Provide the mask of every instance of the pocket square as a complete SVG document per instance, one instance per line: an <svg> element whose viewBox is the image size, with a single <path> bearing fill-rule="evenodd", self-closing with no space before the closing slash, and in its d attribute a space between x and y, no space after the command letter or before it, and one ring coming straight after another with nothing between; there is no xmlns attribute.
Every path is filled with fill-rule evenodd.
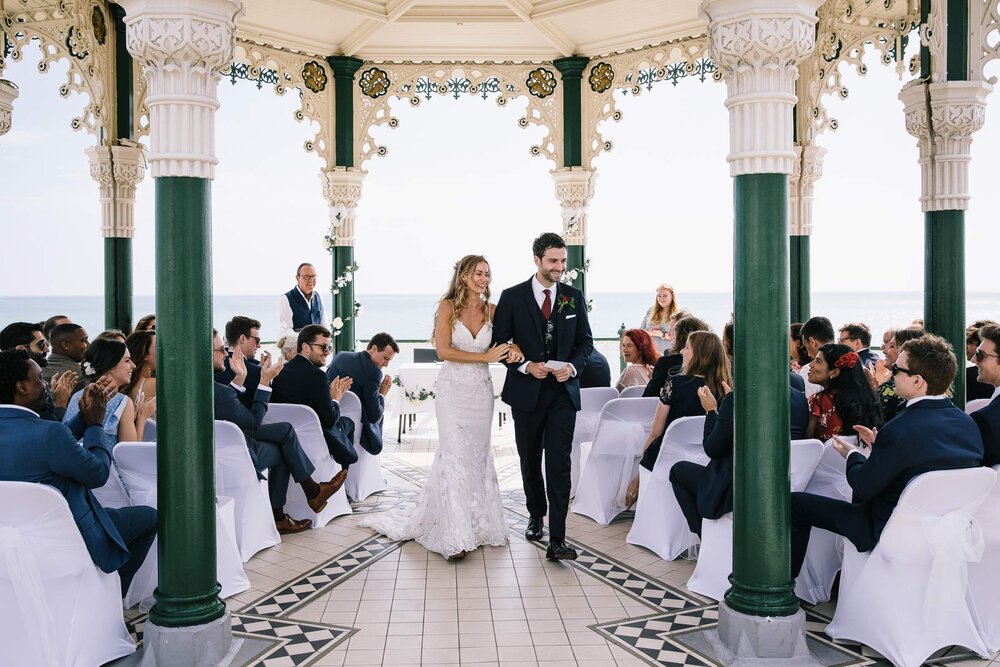
<svg viewBox="0 0 1000 667"><path fill-rule="evenodd" d="M566 320L571 319L577 317L576 313L571 315L567 315L565 318Z"/></svg>

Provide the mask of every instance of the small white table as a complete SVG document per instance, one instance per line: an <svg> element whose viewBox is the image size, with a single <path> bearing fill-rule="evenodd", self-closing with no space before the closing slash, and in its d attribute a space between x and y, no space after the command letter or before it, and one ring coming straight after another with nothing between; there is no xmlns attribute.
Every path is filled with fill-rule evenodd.
<svg viewBox="0 0 1000 667"><path fill-rule="evenodd" d="M397 442L401 442L401 434L414 423L417 414L425 413L434 414L435 404L436 380L443 363L408 363L400 366L394 383L396 389L394 406L399 416L398 423ZM502 363L489 364L498 414L498 422L501 426L510 414L510 407L498 400L506 378L507 368Z"/></svg>

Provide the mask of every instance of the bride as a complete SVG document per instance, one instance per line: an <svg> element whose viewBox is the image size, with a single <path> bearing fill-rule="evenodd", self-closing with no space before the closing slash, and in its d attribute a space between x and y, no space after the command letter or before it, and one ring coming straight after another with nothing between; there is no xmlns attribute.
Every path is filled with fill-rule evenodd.
<svg viewBox="0 0 1000 667"><path fill-rule="evenodd" d="M415 507L370 515L359 523L397 541L414 539L427 549L448 558L458 558L484 544L500 546L506 543L508 535L491 448L494 391L488 363L505 361L518 362L523 356L517 347L506 344L490 347L495 305L489 302L491 277L488 262L480 255L467 255L456 264L450 287L439 303L435 318L434 341L438 357L444 362L437 379L435 409L439 432L439 445L427 482Z"/></svg>

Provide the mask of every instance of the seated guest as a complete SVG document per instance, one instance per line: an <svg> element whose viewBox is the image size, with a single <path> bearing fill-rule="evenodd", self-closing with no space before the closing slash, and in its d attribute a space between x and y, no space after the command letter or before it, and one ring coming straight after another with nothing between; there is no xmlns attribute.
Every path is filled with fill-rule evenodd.
<svg viewBox="0 0 1000 667"><path fill-rule="evenodd" d="M715 334L705 331L695 331L688 336L682 352L684 361L681 374L668 378L659 396L660 402L655 413L650 434L646 441L640 465L651 472L659 454L663 437L670 424L677 418L706 415L697 391L705 385L718 400L724 397L727 385L731 386L732 378L728 359L725 354L721 339ZM626 506L630 507L637 500L639 488L639 478L637 474L630 482L626 496Z"/></svg>
<svg viewBox="0 0 1000 667"><path fill-rule="evenodd" d="M309 324L328 325L321 296L315 290L317 282L317 275L315 267L308 263L303 263L298 266L296 273L296 286L279 298L278 303L278 329L279 335L284 336L299 332L303 327Z"/></svg>
<svg viewBox="0 0 1000 667"><path fill-rule="evenodd" d="M148 314L140 319L134 327L133 332L142 331L155 331L156 319L155 314Z"/></svg>
<svg viewBox="0 0 1000 667"><path fill-rule="evenodd" d="M626 365L615 387L620 391L627 387L648 384L654 366L660 355L653 343L652 339L647 332L641 329L629 329L624 332L620 342L621 353Z"/></svg>
<svg viewBox="0 0 1000 667"><path fill-rule="evenodd" d="M341 415L339 402L353 381L348 377L329 380L322 369L332 348L330 331L319 325L306 325L298 335L299 350L297 356L285 364L283 370L272 382L271 403L287 403L305 405L313 409L319 418L330 455L345 469L359 459L353 444L354 423Z"/></svg>
<svg viewBox="0 0 1000 667"><path fill-rule="evenodd" d="M730 363L731 370L735 375L735 348L734 344L735 328L735 322L731 319L725 326L723 332L723 345ZM791 388L804 391L805 385L805 380L795 372L789 371L789 383Z"/></svg>
<svg viewBox="0 0 1000 667"><path fill-rule="evenodd" d="M234 379L234 374L229 365L230 359L234 351L238 348L243 354L247 371L247 375L243 384L245 391L239 393L238 399L248 408L252 406L260 379L260 362L255 358L260 345L260 321L244 316L235 316L225 325L225 336L229 351L224 359L224 369L216 374L215 381L224 385L228 384ZM270 358L266 352L261 355Z"/></svg>
<svg viewBox="0 0 1000 667"><path fill-rule="evenodd" d="M360 398L362 406L362 417L360 445L372 455L378 455L382 449L382 434L384 418L385 398L391 386L392 377L387 374L383 375L382 369L386 368L399 349L398 344L388 333L378 333L371 339L366 350L359 352L342 351L333 358L327 371L327 377L332 381L339 377L352 379L350 390Z"/></svg>
<svg viewBox="0 0 1000 667"><path fill-rule="evenodd" d="M152 398L156 396L157 388L155 375L156 369L156 336L153 330L136 330L126 338L126 344L130 357L135 365L131 380L122 388L121 393L128 395L135 404L140 404L143 398Z"/></svg>
<svg viewBox="0 0 1000 667"><path fill-rule="evenodd" d="M14 322L0 331L0 350L12 350L17 349L26 351L31 359L42 369L48 367L47 355L50 349L47 341L42 334L42 326L34 323ZM39 415L43 420L62 421L69 400L74 391L79 373L67 371L53 376L47 388L45 406L39 411Z"/></svg>
<svg viewBox="0 0 1000 667"><path fill-rule="evenodd" d="M886 423L902 410L906 401L895 393L895 378L891 371L891 366L897 361L899 351L905 342L922 336L926 333L923 328L912 328L894 330L888 343L884 343L883 352L886 359L877 361L872 369L866 369L870 383L875 389L882 407L883 421Z"/></svg>
<svg viewBox="0 0 1000 667"><path fill-rule="evenodd" d="M726 395L719 405L709 388L704 386L698 390L698 395L706 415L703 437L703 445L705 452L711 459L707 466L687 461L678 462L672 466L669 477L675 496L692 532L701 536L702 519L718 519L733 509L732 483L733 478L734 424L734 395L729 386L725 385ZM809 416L807 400L801 391L790 387L789 392L790 422L790 440L803 439Z"/></svg>
<svg viewBox="0 0 1000 667"><path fill-rule="evenodd" d="M809 381L822 387L822 391L809 397L810 415L805 437L825 441L836 435L855 435L854 425L860 425L870 428L877 428L883 424L881 405L868 380L857 352L845 345L830 343L819 348L809 370Z"/></svg>
<svg viewBox="0 0 1000 667"><path fill-rule="evenodd" d="M812 317L803 324L800 333L803 345L809 357L814 359L820 347L834 341L834 331L830 319L823 317ZM823 389L819 386L810 382L808 378L810 362L801 367L799 374L805 382L805 393L807 398Z"/></svg>
<svg viewBox="0 0 1000 667"><path fill-rule="evenodd" d="M97 339L88 348L84 356L83 373L88 383L96 382L107 391L108 397L103 425L107 440L111 448L118 442L129 442L140 441L147 421L155 410L155 398L145 398L137 404L126 394L120 391L130 383L135 367L126 344L115 340ZM70 400L63 422L67 423L79 413L82 391L74 394Z"/></svg>
<svg viewBox="0 0 1000 667"><path fill-rule="evenodd" d="M790 371L797 374L803 366L807 364L812 360L806 351L801 339L801 333L802 323L793 323L790 327Z"/></svg>
<svg viewBox="0 0 1000 667"><path fill-rule="evenodd" d="M297 354L296 350L297 340L297 335L291 334L287 336L279 338L276 342L276 346L280 351L282 357L286 362L292 360Z"/></svg>
<svg viewBox="0 0 1000 667"><path fill-rule="evenodd" d="M981 327L978 332L981 340L974 356L978 370L978 381L994 387L992 399L988 405L972 413L972 417L979 429L983 440L985 454L983 465L991 467L1000 463L1000 325L988 324Z"/></svg>
<svg viewBox="0 0 1000 667"><path fill-rule="evenodd" d="M311 520L296 520L283 511L290 477L301 485L310 509L319 514L325 507L330 499L343 485L346 479L346 470L342 470L327 482L317 483L312 477L315 467L303 451L292 426L285 422L262 424L270 398L272 381L282 370L283 362L272 363L269 358L262 363L260 382L251 409L244 406L236 397L245 390L242 383L246 379L247 369L242 351L236 347L229 362L235 376L229 385L214 382L215 418L233 423L243 431L251 458L257 472L269 470L267 477L269 496L276 527L281 534L296 533L311 528ZM218 332L213 332L213 364L216 374L222 370L226 352Z"/></svg>
<svg viewBox="0 0 1000 667"><path fill-rule="evenodd" d="M98 334L95 340L104 339L125 343L126 335L121 331L117 329L109 329Z"/></svg>
<svg viewBox="0 0 1000 667"><path fill-rule="evenodd" d="M649 381L642 397L659 397L660 393L668 378L681 372L683 361L681 352L685 346L691 333L698 331L711 331L711 327L701 319L690 315L677 320L671 331L672 349L670 354L663 354L655 364Z"/></svg>
<svg viewBox="0 0 1000 667"><path fill-rule="evenodd" d="M106 409L104 394L99 386L93 384L82 393L80 410L68 426L40 419L38 413L45 406L46 390L40 368L25 351L0 351L0 458L0 480L47 484L58 490L65 498L94 564L107 573L118 571L123 597L144 559L156 534L157 510L143 505L117 509L104 509L90 490L103 486L108 478L111 465L111 444L106 440L102 426Z"/></svg>
<svg viewBox="0 0 1000 667"><path fill-rule="evenodd" d="M70 318L64 315L56 315L47 319L42 325L42 333L45 339L51 343L52 339L52 332L58 325L71 323Z"/></svg>
<svg viewBox="0 0 1000 667"><path fill-rule="evenodd" d="M586 365L579 375L580 388L603 387L611 387L611 376L610 367L607 358L595 347L590 356Z"/></svg>
<svg viewBox="0 0 1000 667"><path fill-rule="evenodd" d="M866 368L878 360L878 356L870 350L871 339L872 337L870 329L865 323L850 323L842 326L839 330L839 343L847 346L854 350L858 355L864 368Z"/></svg>
<svg viewBox="0 0 1000 667"><path fill-rule="evenodd" d="M51 347L51 352L48 357L46 366L42 371L43 379L47 382L51 383L55 375L68 372L73 373L77 379L73 387L73 392L82 389L86 382L80 375L81 365L84 359L84 355L89 345L89 341L87 333L83 327L77 324L67 323L56 325L52 330L49 339Z"/></svg>
<svg viewBox="0 0 1000 667"><path fill-rule="evenodd" d="M907 407L881 430L856 427L861 441L871 448L868 459L857 448L838 438L834 438L834 448L846 458L846 478L853 491L854 503L796 491L791 494L791 537L792 577L797 576L804 560L811 529L815 526L846 537L862 553L875 547L904 489L913 478L926 472L977 467L983 459L983 443L974 421L951 403L945 395L957 373L957 362L950 344L942 338L929 334L905 343L893 368L896 378L896 392L907 401Z"/></svg>
<svg viewBox="0 0 1000 667"><path fill-rule="evenodd" d="M675 322L672 318L680 310L676 300L674 288L665 283L657 287L653 305L643 318L640 328L648 333L655 344L658 354L664 354L671 346L669 335L671 328Z"/></svg>
<svg viewBox="0 0 1000 667"><path fill-rule="evenodd" d="M979 330L986 325L997 325L998 323L992 320L985 319L976 321L966 329L966 401L992 397L994 392L993 386L978 379L979 371L974 359L978 348L982 340Z"/></svg>

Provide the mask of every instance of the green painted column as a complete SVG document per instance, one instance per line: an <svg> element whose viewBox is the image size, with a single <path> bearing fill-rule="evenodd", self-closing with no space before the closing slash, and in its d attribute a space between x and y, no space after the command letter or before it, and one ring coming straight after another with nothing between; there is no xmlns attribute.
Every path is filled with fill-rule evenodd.
<svg viewBox="0 0 1000 667"><path fill-rule="evenodd" d="M212 349L211 181L203 178L163 177L156 179L156 228L157 380L157 450L159 522L158 558L159 578L150 620L163 628L206 624L223 616L226 607L219 597L221 588L217 582L213 435L214 405Z"/></svg>
<svg viewBox="0 0 1000 667"><path fill-rule="evenodd" d="M552 60L553 64L561 74L563 103L563 168L583 167L582 96L582 79L584 71L590 59L582 56L571 56ZM586 239L585 220L579 220L579 233L566 233L568 255L567 262L567 271L578 270L578 277L571 284L586 294L586 277L584 269L586 265ZM580 218L586 218L585 208L589 201L585 201L581 207Z"/></svg>
<svg viewBox="0 0 1000 667"><path fill-rule="evenodd" d="M924 214L925 230L924 320L926 330L944 337L951 343L960 362L964 357L966 320L965 279L965 212L961 210L928 211ZM966 391L964 364L960 363L953 387L953 403L964 408Z"/></svg>
<svg viewBox="0 0 1000 667"><path fill-rule="evenodd" d="M724 600L735 611L756 616L789 616L799 609L790 572L790 541L788 360L787 335L789 325L787 213L787 175L776 173L738 175L734 180L735 231L734 236L735 261L734 288L736 333L735 340L735 372L736 376L734 486L734 529L732 586Z"/></svg>
<svg viewBox="0 0 1000 667"><path fill-rule="evenodd" d="M106 237L104 241L104 281L105 327L109 329L119 329L127 334L131 332L133 320L132 244L131 237Z"/></svg>
<svg viewBox="0 0 1000 667"><path fill-rule="evenodd" d="M811 292L810 275L810 236L801 235L799 236L789 236L790 282L790 304L791 322L804 322L810 318L810 296Z"/></svg>

